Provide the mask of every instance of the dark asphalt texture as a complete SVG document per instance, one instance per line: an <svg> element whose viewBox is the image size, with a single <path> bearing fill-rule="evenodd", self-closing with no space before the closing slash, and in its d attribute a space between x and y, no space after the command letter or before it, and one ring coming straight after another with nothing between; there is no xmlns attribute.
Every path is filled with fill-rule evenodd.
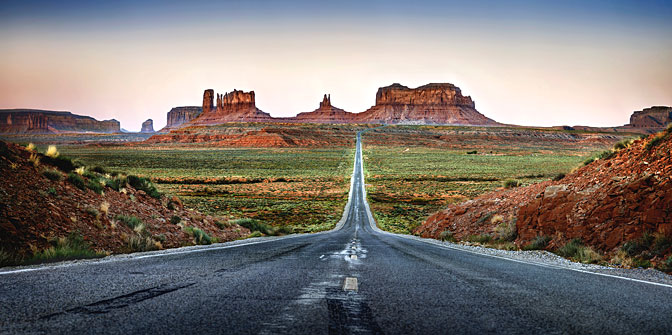
<svg viewBox="0 0 672 335"><path fill-rule="evenodd" d="M105 260L26 272L0 273L0 332L66 334L83 333L137 334L203 333L298 334L384 333L391 334L431 334L444 333L467 334L497 333L534 334L573 333L672 334L672 288L579 272L511 261L447 248L373 230L364 200L360 142L358 137L353 191L347 219L341 229L320 234L300 235L257 243L190 253L168 254L154 257ZM358 291L343 290L345 277L357 277Z"/></svg>

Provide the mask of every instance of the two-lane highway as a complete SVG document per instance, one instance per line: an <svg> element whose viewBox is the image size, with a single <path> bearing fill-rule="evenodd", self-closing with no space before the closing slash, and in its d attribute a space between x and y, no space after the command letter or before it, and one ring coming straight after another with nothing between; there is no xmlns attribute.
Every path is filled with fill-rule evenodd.
<svg viewBox="0 0 672 335"><path fill-rule="evenodd" d="M0 333L297 333L632 333L651 334L672 332L672 288L640 282L518 262L456 250L397 235L381 232L373 224L365 196L360 137L359 133L350 196L343 220L335 230L325 233L289 236L284 238L215 245L208 248L148 254L127 258L117 257L65 266L37 268L30 271L0 271Z"/></svg>

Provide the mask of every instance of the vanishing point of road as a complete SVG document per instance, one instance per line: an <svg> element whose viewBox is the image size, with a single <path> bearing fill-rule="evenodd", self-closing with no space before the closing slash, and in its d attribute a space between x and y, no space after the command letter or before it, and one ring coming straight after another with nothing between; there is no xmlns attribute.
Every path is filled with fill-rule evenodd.
<svg viewBox="0 0 672 335"><path fill-rule="evenodd" d="M657 334L672 333L672 287L487 256L380 231L376 228L366 202L361 153L361 134L358 134L349 201L342 219L334 230L325 233L294 235L277 238L260 238L202 247L195 247L47 266L0 270L0 333L40 333L57 334L102 333L109 334L236 333L265 334L287 333L296 334L386 333L391 334L444 334L518 333L523 334L582 333Z"/></svg>

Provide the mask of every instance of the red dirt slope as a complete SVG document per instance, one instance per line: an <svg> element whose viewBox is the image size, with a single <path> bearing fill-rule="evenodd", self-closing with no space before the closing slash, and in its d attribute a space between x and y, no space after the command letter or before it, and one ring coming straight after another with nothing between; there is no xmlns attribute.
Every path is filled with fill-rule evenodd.
<svg viewBox="0 0 672 335"><path fill-rule="evenodd" d="M6 263L14 263L50 247L57 238L65 237L72 232L78 232L94 251L109 253L119 253L139 250L128 243L132 238L145 240L145 250L177 247L196 243L193 235L182 227L198 228L220 241L226 241L245 236L249 233L247 229L218 220L222 229L215 222L215 218L182 208L181 202L176 198L169 199L162 195L159 199L151 197L144 191L135 189L126 183L119 191L104 186L101 195L88 188L80 189L67 180L67 174L46 163L50 158L27 150L17 145L0 141L0 175L2 179L0 186L0 251ZM116 218L119 214L136 217L143 221L144 228L134 230ZM59 176L52 181L42 173L46 170ZM181 218L180 224L170 223L174 215ZM39 158L40 162L34 165L31 155ZM84 180L88 183L92 178L85 175Z"/></svg>
<svg viewBox="0 0 672 335"><path fill-rule="evenodd" d="M450 230L456 238L463 239L470 235L493 233L496 223L489 219L497 214L503 216L505 221L515 220L517 232L516 244L522 246L537 236L547 236L552 238L548 248L555 248L574 238L579 238L587 245L607 254L612 254L626 242L640 238L645 231L672 239L672 129L635 141L629 147L613 153L612 157L597 160L577 170L558 181L548 181L522 188L496 191L457 205L453 205L431 216L415 232L423 236L436 238L445 230ZM658 250L658 255L651 260L654 264L672 253L672 247L665 245L663 250Z"/></svg>

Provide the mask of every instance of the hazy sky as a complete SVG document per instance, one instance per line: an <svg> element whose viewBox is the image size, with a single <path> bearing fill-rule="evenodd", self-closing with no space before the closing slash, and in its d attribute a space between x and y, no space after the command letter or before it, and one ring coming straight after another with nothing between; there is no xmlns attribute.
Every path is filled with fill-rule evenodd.
<svg viewBox="0 0 672 335"><path fill-rule="evenodd" d="M316 109L324 93L330 93L334 105L351 112L361 112L373 105L377 88L397 82L413 88L431 82L452 82L475 100L478 111L500 122L528 125L584 125L607 126L627 124L630 112L654 105L672 105L672 1L346 1L243 1L190 3L174 1L20 1L0 3L0 108L22 107L71 111L101 119L116 118L127 130L139 130L141 122L152 117L157 130L166 124L166 113L174 106L200 105L204 88L212 88L220 94L234 89L255 90L258 108L275 116L289 116Z"/></svg>

